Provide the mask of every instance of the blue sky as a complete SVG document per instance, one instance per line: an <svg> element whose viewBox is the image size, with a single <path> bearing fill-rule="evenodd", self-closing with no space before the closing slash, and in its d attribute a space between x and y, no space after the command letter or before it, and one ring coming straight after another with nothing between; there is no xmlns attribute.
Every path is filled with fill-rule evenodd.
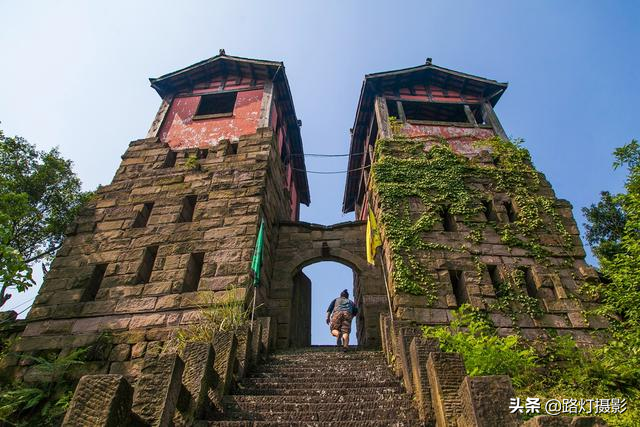
<svg viewBox="0 0 640 427"><path fill-rule="evenodd" d="M299 118L303 121L302 133L306 152L346 154L360 88L364 74L418 65L430 56L436 65L511 83L496 110L509 136L524 138L536 165L552 183L558 196L572 202L578 223L584 222L579 209L596 201L600 190L620 191L625 174L611 171L612 149L640 136L637 116L639 88L640 3L632 1L603 2L599 1L418 1L414 2L362 1L253 1L231 2L197 1L153 1L68 2L0 1L0 125L7 135L19 134L43 149L56 146L72 161L87 190L110 181L129 141L144 137L161 101L146 81L216 54L221 47L232 55L284 61ZM305 268L313 285L314 319L313 340L329 339L322 319L329 299L351 283L351 270L334 263L322 263ZM302 210L301 220L327 224L353 219L340 213L344 175L309 175L312 205ZM308 170L345 170L346 159L307 159ZM28 307L32 293L12 300L12 306Z"/></svg>

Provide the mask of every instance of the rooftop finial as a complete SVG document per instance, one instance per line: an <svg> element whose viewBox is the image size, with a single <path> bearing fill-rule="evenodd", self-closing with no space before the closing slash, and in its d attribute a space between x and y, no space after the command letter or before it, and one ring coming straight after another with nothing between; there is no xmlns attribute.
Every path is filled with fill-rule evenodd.
<svg viewBox="0 0 640 427"><path fill-rule="evenodd" d="M428 57L426 60L426 65L431 65L432 63L432 58Z"/></svg>
<svg viewBox="0 0 640 427"><path fill-rule="evenodd" d="M219 49L219 55L222 56L226 55L225 49Z"/></svg>

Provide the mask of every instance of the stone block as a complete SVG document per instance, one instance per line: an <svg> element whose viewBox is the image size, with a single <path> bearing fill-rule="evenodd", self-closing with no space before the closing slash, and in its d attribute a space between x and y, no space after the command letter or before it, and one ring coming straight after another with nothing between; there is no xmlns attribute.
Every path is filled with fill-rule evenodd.
<svg viewBox="0 0 640 427"><path fill-rule="evenodd" d="M215 382L214 371L214 362L215 356L213 348L210 343L204 342L191 342L186 345L184 352L184 358L185 366L182 378L183 387L182 396L176 412L174 416L174 426L192 426L195 420L203 418L203 416L209 409L211 405L208 394L209 390L213 387Z"/></svg>
<svg viewBox="0 0 640 427"><path fill-rule="evenodd" d="M583 313L575 311L573 312L566 313L572 326L576 328L588 328L589 324Z"/></svg>
<svg viewBox="0 0 640 427"><path fill-rule="evenodd" d="M154 309L156 302L157 298L153 297L146 297L144 298L125 298L118 301L115 311L118 312L137 312L150 311Z"/></svg>
<svg viewBox="0 0 640 427"><path fill-rule="evenodd" d="M138 359L133 361L115 362L110 362L109 373L112 374L117 374L125 376L129 380L133 380L138 377L142 370L143 364L143 359Z"/></svg>
<svg viewBox="0 0 640 427"><path fill-rule="evenodd" d="M243 378L250 364L250 350L252 339L252 332L249 326L245 326L236 331L237 345L236 349L237 371L237 379Z"/></svg>
<svg viewBox="0 0 640 427"><path fill-rule="evenodd" d="M143 357L146 349L147 343L145 342L139 342L134 344L131 348L131 359L135 359Z"/></svg>
<svg viewBox="0 0 640 427"><path fill-rule="evenodd" d="M466 374L462 356L457 353L443 353L433 352L429 354L427 362L427 371L431 393L432 403L438 426L447 427L456 427L458 417L461 415L461 404L458 395L458 391Z"/></svg>
<svg viewBox="0 0 640 427"><path fill-rule="evenodd" d="M396 363L398 363L402 374L403 383L408 393L413 393L412 374L412 369L411 358L409 352L410 342L416 337L421 337L422 333L421 329L416 327L404 327L399 328L399 332L396 338L397 340L397 346Z"/></svg>
<svg viewBox="0 0 640 427"><path fill-rule="evenodd" d="M154 427L166 427L171 426L173 417L177 404L182 384L181 380L184 367L184 363L177 354L168 354L155 358L146 358L141 374L137 382L133 398L132 411L147 425Z"/></svg>
<svg viewBox="0 0 640 427"><path fill-rule="evenodd" d="M418 407L418 412L421 420L430 426L435 425L436 420L432 405L432 400L426 366L429 353L439 351L439 344L437 340L420 337L416 337L411 340L409 350L412 373L412 381L415 401Z"/></svg>
<svg viewBox="0 0 640 427"><path fill-rule="evenodd" d="M509 399L516 396L509 377L505 375L499 376L491 376L465 377L458 392L461 404L461 414L458 420L458 427L491 427L495 426L514 427L519 426L521 422L517 414L511 413L508 407Z"/></svg>
<svg viewBox="0 0 640 427"><path fill-rule="evenodd" d="M233 367L236 357L237 340L234 332L219 332L214 337L213 342L213 346L216 354L214 366L217 377L217 395L221 396L227 393L231 383L233 371ZM219 398L212 395L212 398Z"/></svg>
<svg viewBox="0 0 640 427"><path fill-rule="evenodd" d="M128 344L116 344L111 350L109 357L109 361L124 361L128 360L131 353L131 346Z"/></svg>
<svg viewBox="0 0 640 427"><path fill-rule="evenodd" d="M62 424L65 427L117 427L131 424L130 418L133 392L131 387L122 375L86 375L81 378L77 386Z"/></svg>
<svg viewBox="0 0 640 427"><path fill-rule="evenodd" d="M248 365L251 367L255 367L259 362L263 347L262 342L262 324L260 321L256 320L253 325L253 329L251 333L251 339Z"/></svg>
<svg viewBox="0 0 640 427"><path fill-rule="evenodd" d="M130 329L135 329L142 328L163 326L166 321L167 315L162 313L155 313L157 314L135 315L133 316L130 323Z"/></svg>

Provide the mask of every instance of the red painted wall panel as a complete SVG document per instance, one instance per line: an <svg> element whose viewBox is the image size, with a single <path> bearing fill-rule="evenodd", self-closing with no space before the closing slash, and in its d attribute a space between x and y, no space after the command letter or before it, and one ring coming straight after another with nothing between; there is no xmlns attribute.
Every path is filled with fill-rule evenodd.
<svg viewBox="0 0 640 427"><path fill-rule="evenodd" d="M481 149L475 146L474 142L481 140L488 139L496 135L492 129L469 127L443 126L435 125L424 125L404 124L402 129L404 134L412 138L439 137L446 139L454 151L464 155L478 153ZM434 140L433 144L427 143L427 148L431 145L438 143Z"/></svg>
<svg viewBox="0 0 640 427"><path fill-rule="evenodd" d="M238 138L242 135L252 134L256 132L259 119L260 108L264 89L260 89L238 92L233 117L228 117L200 120L192 120L198 105L200 96L187 96L175 98L166 116L160 131L160 139L174 149L197 147L203 147L215 145L222 139L228 139L233 140Z"/></svg>

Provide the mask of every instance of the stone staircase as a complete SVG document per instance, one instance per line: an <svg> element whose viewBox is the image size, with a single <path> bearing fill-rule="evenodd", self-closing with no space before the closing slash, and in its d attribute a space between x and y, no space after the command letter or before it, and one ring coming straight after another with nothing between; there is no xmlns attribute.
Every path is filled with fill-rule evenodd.
<svg viewBox="0 0 640 427"><path fill-rule="evenodd" d="M119 374L88 374L80 379L62 425L66 427L151 426L155 427L248 426L337 426L516 427L602 427L606 425L599 417L557 416L540 415L525 421L508 409L509 399L515 395L510 378L504 375L468 377L461 354L440 352L436 341L422 337L420 329L410 326L393 325L381 315L382 351L353 350L346 353L335 347L316 347L272 353L274 337L271 318L259 318L254 330L217 333L212 342L188 342L181 354L171 352L145 358L141 373L132 381Z"/></svg>
<svg viewBox="0 0 640 427"><path fill-rule="evenodd" d="M400 382L387 366L382 351L362 351L353 349L345 353L334 347L317 346L309 348L276 353L272 355L238 384L233 394L224 397L224 420L210 421L209 425L226 426L422 426L410 396L406 394Z"/></svg>

